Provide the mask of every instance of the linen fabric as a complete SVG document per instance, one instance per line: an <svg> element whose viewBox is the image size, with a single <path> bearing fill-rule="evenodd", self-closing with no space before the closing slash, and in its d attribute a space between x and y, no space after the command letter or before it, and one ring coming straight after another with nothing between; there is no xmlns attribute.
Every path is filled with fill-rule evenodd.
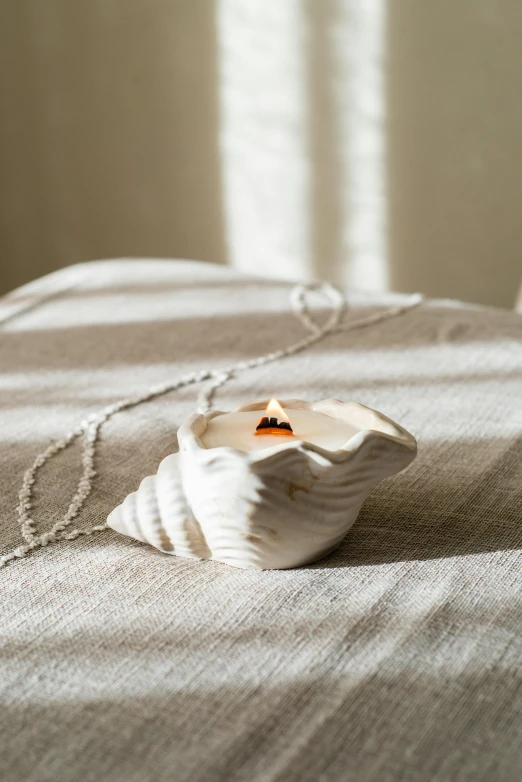
<svg viewBox="0 0 522 782"><path fill-rule="evenodd" d="M242 373L217 392L215 407L224 411L247 401L268 397L355 400L377 409L412 431L420 450L411 467L375 488L339 550L317 563L296 570L255 572L165 555L110 530L42 548L0 570L1 618L0 731L2 782L100 782L210 782L214 780L261 780L265 782L468 780L517 780L521 778L522 638L522 319L517 313L434 300L400 316L361 330L335 334L298 355ZM21 544L16 507L23 474L41 451L103 406L198 369L217 369L297 341L306 333L290 308L291 283L246 277L224 267L182 261L120 260L74 266L17 290L0 303L1 433L0 545L4 554ZM96 525L176 448L176 428L195 408L203 383L176 391L114 417L102 429L96 463L98 477L76 525ZM78 443L46 464L36 483L34 517L41 532L66 513L81 472ZM349 294L345 323L404 301L404 296ZM312 301L318 321L326 319L325 302L318 296Z"/></svg>

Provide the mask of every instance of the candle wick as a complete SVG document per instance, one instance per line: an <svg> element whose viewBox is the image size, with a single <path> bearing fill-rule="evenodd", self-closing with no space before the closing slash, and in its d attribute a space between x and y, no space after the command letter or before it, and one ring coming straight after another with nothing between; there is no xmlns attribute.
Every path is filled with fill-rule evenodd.
<svg viewBox="0 0 522 782"><path fill-rule="evenodd" d="M293 435L293 431L289 422L285 421L278 421L277 417L273 417L263 416L260 420L256 428L255 434L257 435L262 434Z"/></svg>

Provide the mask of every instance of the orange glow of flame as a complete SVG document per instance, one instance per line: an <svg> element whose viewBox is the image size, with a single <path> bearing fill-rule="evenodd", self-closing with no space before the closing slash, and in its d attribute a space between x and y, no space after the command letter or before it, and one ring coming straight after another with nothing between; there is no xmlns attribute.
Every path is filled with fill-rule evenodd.
<svg viewBox="0 0 522 782"><path fill-rule="evenodd" d="M290 423L290 421L280 404L276 399L271 399L268 404L266 409L266 413L268 417L276 417L280 423L282 421Z"/></svg>
<svg viewBox="0 0 522 782"><path fill-rule="evenodd" d="M278 435L293 436L292 428L288 417L279 403L276 399L271 399L266 408L266 414L262 416L254 434L259 435L265 435L269 434Z"/></svg>

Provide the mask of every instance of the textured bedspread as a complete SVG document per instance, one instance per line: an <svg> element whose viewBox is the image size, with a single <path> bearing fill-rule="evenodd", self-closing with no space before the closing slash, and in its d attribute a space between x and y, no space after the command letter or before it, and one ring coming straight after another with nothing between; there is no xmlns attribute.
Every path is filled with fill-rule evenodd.
<svg viewBox="0 0 522 782"><path fill-rule="evenodd" d="M222 409L267 396L356 400L383 412L416 434L419 456L405 472L383 482L367 500L356 523L337 552L312 566L292 571L253 572L169 557L110 530L41 548L1 569L0 733L2 782L200 782L244 780L275 782L518 780L522 777L522 317L508 312L437 301L361 330L341 332L293 357L243 372L217 393L215 407ZM0 302L0 554L21 545L16 507L23 474L42 450L105 405L196 370L227 366L299 340L306 333L289 306L290 284L242 277L223 267L176 261L115 261L74 266L21 289ZM183 388L113 417L101 431L95 487L75 525L86 527L98 523L176 447L176 427L194 408L204 383ZM82 468L78 443L46 464L36 484L34 518L42 532L67 511ZM373 297L349 294L345 323L406 300L399 296ZM325 319L324 301L316 297L317 319Z"/></svg>

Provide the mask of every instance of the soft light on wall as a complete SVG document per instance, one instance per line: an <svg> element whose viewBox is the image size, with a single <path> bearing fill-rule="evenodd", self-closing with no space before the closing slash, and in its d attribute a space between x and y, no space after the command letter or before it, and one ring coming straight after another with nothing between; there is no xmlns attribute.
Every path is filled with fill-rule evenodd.
<svg viewBox="0 0 522 782"><path fill-rule="evenodd" d="M522 102L519 97L522 68L522 3L518 0L439 0L435 2L372 0L92 0L81 4L65 0L20 0L0 4L0 168L0 292L66 264L113 256L185 257L231 264L244 271L290 278L329 278L341 284L376 290L391 288L513 307L521 275L522 219Z"/></svg>
<svg viewBox="0 0 522 782"><path fill-rule="evenodd" d="M387 288L385 149L385 105L383 63L385 24L385 0L365 2L302 2L298 0L272 4L259 0L219 0L217 7L221 141L226 230L230 260L240 270L263 272L284 277L328 277L342 284L380 290Z"/></svg>

